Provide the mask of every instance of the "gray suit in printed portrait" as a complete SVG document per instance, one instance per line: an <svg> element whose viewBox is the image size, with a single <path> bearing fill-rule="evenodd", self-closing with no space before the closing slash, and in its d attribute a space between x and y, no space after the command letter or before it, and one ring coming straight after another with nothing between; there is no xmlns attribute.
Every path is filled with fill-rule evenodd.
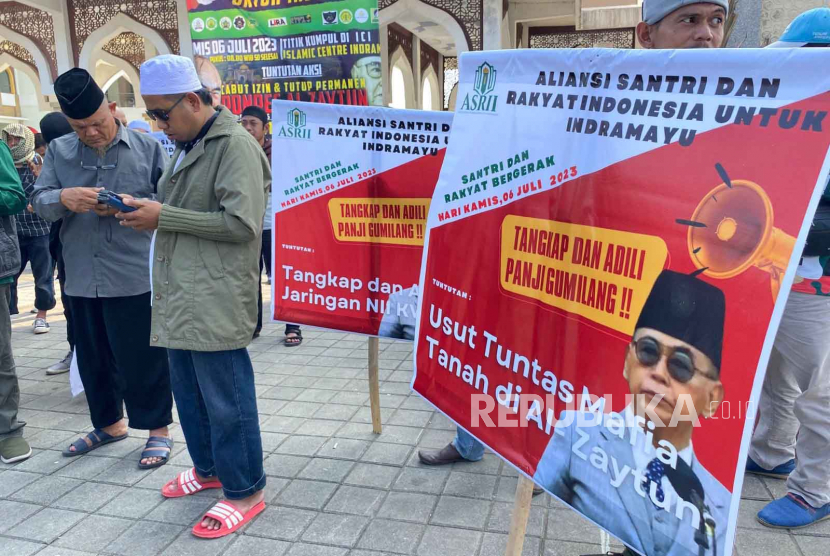
<svg viewBox="0 0 830 556"><path fill-rule="evenodd" d="M682 521L676 518L677 494L665 476L661 481L666 501L671 503L670 511L657 507L649 497L650 488L643 490L641 481L646 473L644 462L654 457L654 450L649 456L635 457L635 450L642 450L645 436L641 431L636 433L635 448L631 445L632 423L628 416L615 414L625 425L623 439L605 426L578 426L578 421L563 413L558 427L537 467L533 480L538 484L639 553L650 556L726 556L724 549L731 495L698 461L691 446L679 453L678 458L686 461L703 488L705 505L715 525L715 544L710 532L708 539L709 549L703 549L696 543L691 510L684 504ZM600 451L607 455L607 473L601 466L600 459L590 459ZM621 476L625 478L617 489L611 484ZM642 495L635 488L635 482L640 482ZM635 475L634 470L641 470L642 474Z"/></svg>

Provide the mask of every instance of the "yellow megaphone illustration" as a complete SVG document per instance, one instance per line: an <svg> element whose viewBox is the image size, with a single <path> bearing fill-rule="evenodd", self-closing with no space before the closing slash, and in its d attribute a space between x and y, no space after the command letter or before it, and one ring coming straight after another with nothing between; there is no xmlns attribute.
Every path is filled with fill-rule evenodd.
<svg viewBox="0 0 830 556"><path fill-rule="evenodd" d="M769 197L759 185L745 180L731 180L722 166L717 163L716 168L724 182L712 190L697 206L690 221L684 220L678 222L689 226L687 241L692 262L705 274L713 278L724 279L735 277L753 266L770 273L773 302L777 299L782 277L786 270L796 239L774 227L774 213Z"/></svg>

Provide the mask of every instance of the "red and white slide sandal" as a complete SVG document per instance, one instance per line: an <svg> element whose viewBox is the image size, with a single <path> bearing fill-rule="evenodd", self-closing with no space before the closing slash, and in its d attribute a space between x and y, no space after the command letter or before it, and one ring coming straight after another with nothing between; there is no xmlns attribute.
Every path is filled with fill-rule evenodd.
<svg viewBox="0 0 830 556"><path fill-rule="evenodd" d="M255 505L243 516L239 510L230 502L226 501L222 501L213 506L193 528L192 533L197 537L210 539L222 537L231 534L246 524L257 515L265 509L265 502L263 501ZM209 517L215 519L221 523L220 529L207 529L202 526L202 522Z"/></svg>
<svg viewBox="0 0 830 556"><path fill-rule="evenodd" d="M197 478L195 472L195 468L190 469L180 473L177 477L166 483L162 489L163 496L167 498L175 498L187 496L206 489L222 488L222 484L216 479L204 482L200 482ZM169 488L177 486L176 490L172 491Z"/></svg>

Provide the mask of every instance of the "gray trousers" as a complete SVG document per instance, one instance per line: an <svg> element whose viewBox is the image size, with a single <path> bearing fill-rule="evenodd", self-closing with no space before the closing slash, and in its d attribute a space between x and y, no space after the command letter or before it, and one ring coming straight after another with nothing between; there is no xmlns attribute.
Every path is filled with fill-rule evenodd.
<svg viewBox="0 0 830 556"><path fill-rule="evenodd" d="M0 285L0 438L8 436L22 436L22 429L25 423L17 420L20 396L20 392L11 345L11 323L9 311L9 304L11 284Z"/></svg>
<svg viewBox="0 0 830 556"><path fill-rule="evenodd" d="M748 455L762 467L770 469L796 458L796 468L787 481L788 491L800 496L813 507L820 507L830 503L830 465L826 462L830 456L830 298L793 292L789 297L773 347L762 391L759 408L759 420Z"/></svg>

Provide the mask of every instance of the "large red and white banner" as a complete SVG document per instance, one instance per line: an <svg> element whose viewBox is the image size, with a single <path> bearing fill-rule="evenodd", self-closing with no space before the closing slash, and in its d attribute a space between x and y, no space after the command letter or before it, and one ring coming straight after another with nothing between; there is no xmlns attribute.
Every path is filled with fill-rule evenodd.
<svg viewBox="0 0 830 556"><path fill-rule="evenodd" d="M413 388L448 416L537 483L640 553L680 556L731 555L745 459L766 364L811 219L828 172L830 76L814 69L828 66L830 53L821 50L622 51L590 49L486 52L463 55L453 134L430 209L422 270Z"/></svg>
<svg viewBox="0 0 830 556"><path fill-rule="evenodd" d="M272 163L273 167L272 204L275 213L273 244L273 319L365 334L412 340L414 336L419 277L427 215L449 136L452 114L446 113L281 101L272 102Z"/></svg>

